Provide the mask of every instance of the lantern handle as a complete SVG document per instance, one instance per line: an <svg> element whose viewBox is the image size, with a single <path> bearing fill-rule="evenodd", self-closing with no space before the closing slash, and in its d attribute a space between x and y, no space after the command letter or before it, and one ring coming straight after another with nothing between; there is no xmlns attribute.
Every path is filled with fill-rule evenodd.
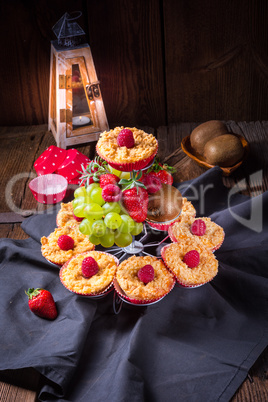
<svg viewBox="0 0 268 402"><path fill-rule="evenodd" d="M75 20L81 17L82 16L82 12L80 11L72 11L74 12L70 12L69 15L70 17L69 18L67 17L66 16L66 20L70 21ZM74 15L76 14L78 15L71 18L71 15Z"/></svg>

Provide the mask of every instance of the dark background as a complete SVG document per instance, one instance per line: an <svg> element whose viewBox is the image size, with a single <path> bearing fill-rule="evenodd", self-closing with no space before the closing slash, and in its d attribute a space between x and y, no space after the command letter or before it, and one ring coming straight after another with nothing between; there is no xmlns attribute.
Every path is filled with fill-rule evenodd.
<svg viewBox="0 0 268 402"><path fill-rule="evenodd" d="M1 37L0 42L1 55L0 126L16 126L45 124L48 120L50 41L55 39L52 27L66 11L82 10L83 16L77 21L87 34L87 40L90 44L98 77L101 83L101 89L109 125L148 126L155 127L181 122L198 122L215 119L242 121L268 120L268 0L262 0L98 0L13 0L1 1L0 12Z"/></svg>

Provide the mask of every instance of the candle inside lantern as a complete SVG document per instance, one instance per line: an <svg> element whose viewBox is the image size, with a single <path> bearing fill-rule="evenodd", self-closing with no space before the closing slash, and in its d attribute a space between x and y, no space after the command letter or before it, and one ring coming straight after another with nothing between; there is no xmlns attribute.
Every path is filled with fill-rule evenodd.
<svg viewBox="0 0 268 402"><path fill-rule="evenodd" d="M77 117L73 117L72 121L73 125L82 125L89 124L90 122L90 118L86 116L75 116Z"/></svg>

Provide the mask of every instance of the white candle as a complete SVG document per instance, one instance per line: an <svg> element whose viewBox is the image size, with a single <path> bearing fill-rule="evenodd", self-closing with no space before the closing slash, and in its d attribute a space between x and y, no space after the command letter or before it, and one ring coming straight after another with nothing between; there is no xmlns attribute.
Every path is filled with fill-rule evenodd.
<svg viewBox="0 0 268 402"><path fill-rule="evenodd" d="M72 121L73 125L83 125L88 124L90 123L90 119L86 116L75 116L77 117L73 117Z"/></svg>

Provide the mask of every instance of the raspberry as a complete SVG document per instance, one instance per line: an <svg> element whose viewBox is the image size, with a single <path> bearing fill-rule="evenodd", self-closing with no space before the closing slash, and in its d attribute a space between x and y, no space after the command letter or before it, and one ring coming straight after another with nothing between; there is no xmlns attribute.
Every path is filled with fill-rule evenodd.
<svg viewBox="0 0 268 402"><path fill-rule="evenodd" d="M67 235L62 235L60 236L59 237L57 243L61 250L67 251L74 248L74 242L73 238Z"/></svg>
<svg viewBox="0 0 268 402"><path fill-rule="evenodd" d="M121 179L117 176L111 173L105 173L107 174L102 174L100 177L100 187L102 188L108 184L115 184L119 182L120 180Z"/></svg>
<svg viewBox="0 0 268 402"><path fill-rule="evenodd" d="M200 256L198 251L196 250L190 250L185 254L183 258L183 262L190 268L193 268L198 266L200 260Z"/></svg>
<svg viewBox="0 0 268 402"><path fill-rule="evenodd" d="M77 216L73 214L73 218L78 222L80 222L85 218L81 217L83 218L77 217Z"/></svg>
<svg viewBox="0 0 268 402"><path fill-rule="evenodd" d="M155 193L161 189L162 185L160 178L159 178L154 174L148 174L143 177L142 182L145 186L149 194L151 194Z"/></svg>
<svg viewBox="0 0 268 402"><path fill-rule="evenodd" d="M134 137L132 131L128 129L125 129L121 130L117 138L117 143L119 147L127 146L125 147L130 148L134 147L135 143Z"/></svg>
<svg viewBox="0 0 268 402"><path fill-rule="evenodd" d="M201 236L205 234L206 230L206 226L205 222L201 219L196 219L192 224L190 229L192 234L194 235Z"/></svg>
<svg viewBox="0 0 268 402"><path fill-rule="evenodd" d="M90 257L87 257L83 259L82 264L82 275L87 279L91 277L97 273L99 269L98 263L97 262L94 258Z"/></svg>
<svg viewBox="0 0 268 402"><path fill-rule="evenodd" d="M105 202L119 202L119 201L121 198L121 189L116 185L112 184L108 184L102 188L102 198L103 198Z"/></svg>
<svg viewBox="0 0 268 402"><path fill-rule="evenodd" d="M154 279L154 268L149 264L146 265L139 269L138 273L138 277L142 282L146 284L150 282Z"/></svg>

